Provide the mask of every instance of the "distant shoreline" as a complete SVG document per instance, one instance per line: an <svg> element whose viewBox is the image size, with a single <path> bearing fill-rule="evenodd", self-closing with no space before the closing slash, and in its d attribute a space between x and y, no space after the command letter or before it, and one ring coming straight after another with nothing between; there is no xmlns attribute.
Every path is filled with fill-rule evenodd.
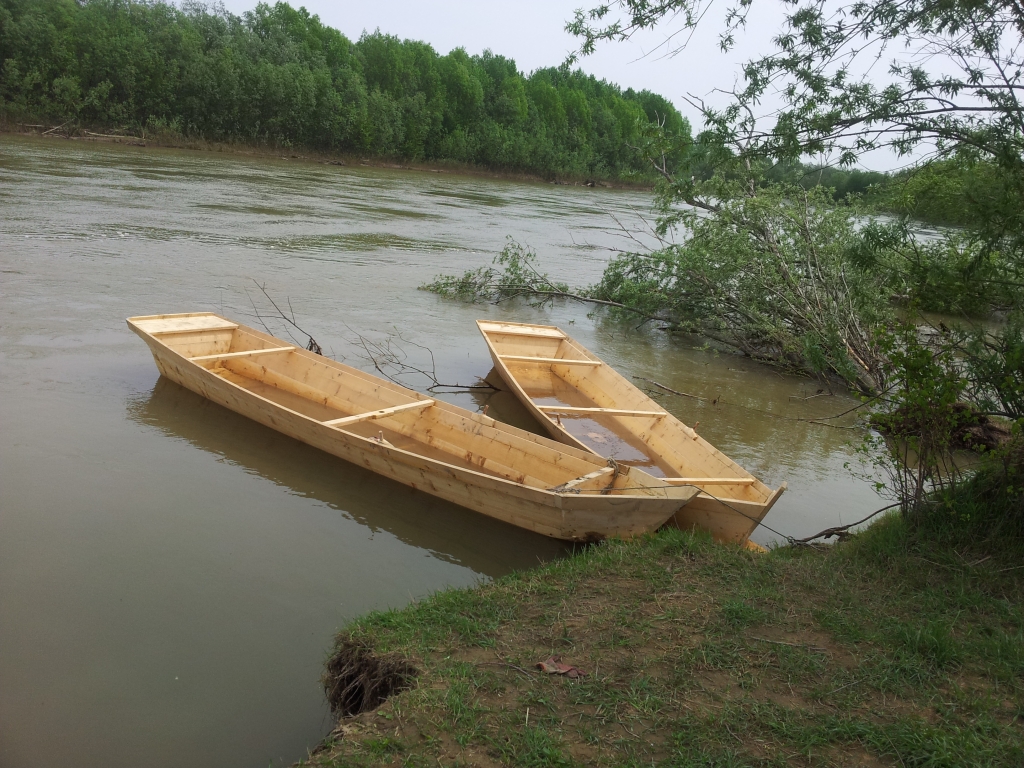
<svg viewBox="0 0 1024 768"><path fill-rule="evenodd" d="M167 134L150 135L142 137L109 133L112 129L93 131L82 129L79 135L67 136L53 132L60 127L22 123L5 123L0 120L0 135L155 148L192 150L250 157L303 161L317 164L356 168L365 167L395 170L407 170L502 180L569 186L638 191L650 191L655 187L649 182L630 182L558 176L547 178L531 173L501 170L454 162L436 161L408 161L336 152L326 152L306 148L261 146L257 144L233 142L218 142Z"/></svg>

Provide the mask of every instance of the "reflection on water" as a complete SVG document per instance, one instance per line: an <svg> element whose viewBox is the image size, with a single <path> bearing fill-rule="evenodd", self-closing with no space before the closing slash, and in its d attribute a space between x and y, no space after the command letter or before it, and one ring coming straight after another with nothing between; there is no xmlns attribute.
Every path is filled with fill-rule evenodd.
<svg viewBox="0 0 1024 768"><path fill-rule="evenodd" d="M270 481L296 495L320 501L374 531L384 531L443 560L461 565L490 577L530 567L568 551L568 546L473 512L424 493L418 492L295 440L237 414L161 377L150 393L131 398L127 405L130 420L158 429L167 436L177 438Z"/></svg>

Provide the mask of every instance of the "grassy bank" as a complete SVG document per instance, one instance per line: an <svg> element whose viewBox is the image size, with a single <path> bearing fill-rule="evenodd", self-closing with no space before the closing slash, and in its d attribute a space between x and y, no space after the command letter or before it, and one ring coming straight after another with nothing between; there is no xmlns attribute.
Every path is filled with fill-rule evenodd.
<svg viewBox="0 0 1024 768"><path fill-rule="evenodd" d="M1018 557L1005 554L980 554L918 540L897 517L826 551L783 549L759 556L674 530L632 542L605 542L568 559L474 589L447 591L401 610L376 613L358 621L338 637L342 655L365 647L387 666L409 662L419 671L415 685L360 714L344 718L310 765L499 765L532 766L611 765L774 765L1019 766L1024 760L1024 614ZM534 665L554 655L587 673L580 679L540 672Z"/></svg>

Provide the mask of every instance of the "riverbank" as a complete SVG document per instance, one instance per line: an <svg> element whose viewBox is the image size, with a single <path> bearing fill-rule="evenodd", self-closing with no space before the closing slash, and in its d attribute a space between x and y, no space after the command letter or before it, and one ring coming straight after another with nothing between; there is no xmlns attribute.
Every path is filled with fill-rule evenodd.
<svg viewBox="0 0 1024 768"><path fill-rule="evenodd" d="M120 135L113 129L79 130L72 136L63 135L57 129L62 127L41 124L7 123L0 121L0 135L7 135L91 143L108 143L162 149L179 149L219 153L234 156L301 161L327 165L405 170L519 182L545 183L558 185L641 191L654 189L654 185L651 181L638 182L569 176L557 173L549 177L515 171L504 171L451 161L443 162L412 162L379 157L317 151L302 147L276 146L257 143L231 142L218 142L186 136L172 132L149 132L144 136Z"/></svg>
<svg viewBox="0 0 1024 768"><path fill-rule="evenodd" d="M415 667L415 686L342 721L309 762L311 766L390 765L846 765L1017 766L1024 760L1024 614L1018 557L981 554L919 540L898 517L890 517L840 545L822 550L784 548L759 556L674 530L632 542L605 542L564 560L472 589L444 591L404 609L371 614L342 632L332 668L371 652L383 671ZM543 673L536 665L554 656L583 675Z"/></svg>

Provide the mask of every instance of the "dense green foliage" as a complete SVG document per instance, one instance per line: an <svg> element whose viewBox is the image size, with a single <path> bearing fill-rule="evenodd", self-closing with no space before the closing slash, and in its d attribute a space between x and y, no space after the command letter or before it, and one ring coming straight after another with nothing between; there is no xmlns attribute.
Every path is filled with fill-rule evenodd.
<svg viewBox="0 0 1024 768"><path fill-rule="evenodd" d="M648 121L663 121L670 134L689 136L689 125L666 100L652 93L627 91L568 68L539 70L526 77L511 60L488 52L472 57L460 48L442 57L424 42L404 41L376 32L353 42L306 11L283 3L261 4L241 17L190 1L177 6L141 0L0 0L0 116L9 120L47 120L136 131L163 130L209 140L259 142L418 160L449 160L538 173L614 178L650 173L648 164L632 146Z"/></svg>
<svg viewBox="0 0 1024 768"><path fill-rule="evenodd" d="M848 207L833 204L828 190L819 186L807 191L791 185L771 184L750 195L743 192L743 184L716 177L700 186L704 200L719 201L666 213L661 222L689 233L685 240L649 253L628 253L613 260L589 295L643 309L646 314L664 319L680 330L703 335L739 350L753 358L811 372L836 376L870 391L884 382L872 328L893 317L882 280L869 271L850 268L849 253L857 241Z"/></svg>
<svg viewBox="0 0 1024 768"><path fill-rule="evenodd" d="M777 164L766 173L766 180L771 183L787 183L799 186L807 190L820 186L831 190L835 200L846 200L852 196L867 196L888 183L892 177L884 172L842 168L817 164L806 164L793 160L788 160Z"/></svg>
<svg viewBox="0 0 1024 768"><path fill-rule="evenodd" d="M964 226L976 226L997 213L1000 206L1006 203L1005 187L1007 182L999 167L991 162L972 162L959 157L929 162L889 175L876 192L882 207L919 220L938 224Z"/></svg>
<svg viewBox="0 0 1024 768"><path fill-rule="evenodd" d="M574 288L554 283L535 266L535 255L513 242L494 260L500 271L491 266L456 276L439 276L424 288L454 299L498 301L524 295L548 299L560 297L594 302L662 323L662 327L706 337L762 361L805 373L844 380L868 393L885 387L885 370L874 330L894 321L896 314L889 300L891 277L882 269L860 268L852 257L862 241L854 219L855 208L834 203L831 189L819 185L807 190L793 184L755 183L716 176L696 183L691 206L665 206L659 221L662 233L685 231L686 238L650 252L623 253L611 260L598 284Z"/></svg>

